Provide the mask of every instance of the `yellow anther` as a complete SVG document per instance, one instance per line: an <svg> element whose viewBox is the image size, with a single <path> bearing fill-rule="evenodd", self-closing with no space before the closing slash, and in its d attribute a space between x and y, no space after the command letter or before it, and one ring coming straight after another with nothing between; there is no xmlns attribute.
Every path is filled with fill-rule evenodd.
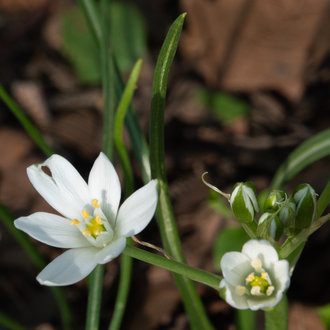
<svg viewBox="0 0 330 330"><path fill-rule="evenodd" d="M237 285L239 286L236 286L235 290L237 295L242 296L246 293L246 288L243 286L241 285Z"/></svg>
<svg viewBox="0 0 330 330"><path fill-rule="evenodd" d="M70 224L75 225L80 225L80 222L76 219L72 219L70 222Z"/></svg>
<svg viewBox="0 0 330 330"><path fill-rule="evenodd" d="M259 295L261 294L261 290L260 286L253 286L250 291L252 295Z"/></svg>
<svg viewBox="0 0 330 330"><path fill-rule="evenodd" d="M95 218L95 222L98 224L103 224L103 223L100 216L96 216Z"/></svg>
<svg viewBox="0 0 330 330"><path fill-rule="evenodd" d="M98 200L97 199L93 199L92 202L93 207L95 208L99 208L102 207L98 204Z"/></svg>
<svg viewBox="0 0 330 330"><path fill-rule="evenodd" d="M255 275L252 273L248 275L245 280L247 282L251 282L255 279Z"/></svg>
<svg viewBox="0 0 330 330"><path fill-rule="evenodd" d="M273 293L274 289L275 289L274 286L269 286L266 291L266 295L269 296Z"/></svg>
<svg viewBox="0 0 330 330"><path fill-rule="evenodd" d="M87 219L91 216L90 215L85 208L82 212L82 214L83 218Z"/></svg>
<svg viewBox="0 0 330 330"><path fill-rule="evenodd" d="M85 235L91 235L91 234L90 230L86 229L83 231L84 236Z"/></svg>
<svg viewBox="0 0 330 330"><path fill-rule="evenodd" d="M260 259L256 259L251 262L251 266L257 271L260 271L262 268L262 263Z"/></svg>

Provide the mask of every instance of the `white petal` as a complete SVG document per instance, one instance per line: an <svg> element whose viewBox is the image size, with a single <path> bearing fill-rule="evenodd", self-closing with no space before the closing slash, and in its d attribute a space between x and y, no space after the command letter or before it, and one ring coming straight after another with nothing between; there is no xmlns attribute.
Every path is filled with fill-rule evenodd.
<svg viewBox="0 0 330 330"><path fill-rule="evenodd" d="M25 232L35 239L52 246L63 248L77 248L90 246L90 244L75 225L70 224L69 220L57 215L43 212L38 212L26 217L21 217L14 221L14 225L19 229Z"/></svg>
<svg viewBox="0 0 330 330"><path fill-rule="evenodd" d="M74 167L64 158L58 155L53 155L44 162L45 163L30 166L27 170L28 177L35 188L39 193L53 208L66 217L72 219L78 216L85 205L89 200L89 195L88 188L86 183ZM41 167L48 167L51 173L51 177L43 171Z"/></svg>
<svg viewBox="0 0 330 330"><path fill-rule="evenodd" d="M225 287L226 288L225 295L225 299L228 304L235 308L240 309L247 309L248 307L246 296L239 296L236 294L235 293L235 288L236 287L232 286L223 279L220 284L220 289Z"/></svg>
<svg viewBox="0 0 330 330"><path fill-rule="evenodd" d="M246 255L252 260L258 259L262 260L263 264L266 268L270 267L273 263L278 261L278 255L276 250L268 241L264 240L249 240L248 242L243 245L242 252Z"/></svg>
<svg viewBox="0 0 330 330"><path fill-rule="evenodd" d="M120 237L120 238L112 242L97 253L95 257L95 261L99 264L103 264L108 262L120 255L121 253L124 249L126 245L126 238L122 237Z"/></svg>
<svg viewBox="0 0 330 330"><path fill-rule="evenodd" d="M224 277L227 282L234 286L239 285L245 285L245 278L249 273L253 271L252 267L250 263L250 259L242 253L234 251L235 252L231 252L225 253L221 260L221 269Z"/></svg>
<svg viewBox="0 0 330 330"><path fill-rule="evenodd" d="M40 284L51 286L59 286L70 285L79 281L86 277L95 267L96 265L94 258L98 250L97 248L90 247L86 248L72 249L68 250L55 259L49 264L45 267L37 277Z"/></svg>
<svg viewBox="0 0 330 330"><path fill-rule="evenodd" d="M261 298L260 296L256 297L249 296L251 297L247 298L248 308L254 311L265 308L269 308L273 307L278 304L282 297L282 293L277 293L277 295L275 296Z"/></svg>
<svg viewBox="0 0 330 330"><path fill-rule="evenodd" d="M158 197L157 188L157 180L152 180L146 185L141 188L132 194L122 205L119 210L116 222L116 226L115 231L118 236L123 236L128 237L139 233L145 228L152 218L156 209Z"/></svg>
<svg viewBox="0 0 330 330"><path fill-rule="evenodd" d="M273 269L274 275L274 277L276 281L276 289L284 291L285 290L289 287L290 283L290 266L288 261L286 260L280 260L275 264Z"/></svg>
<svg viewBox="0 0 330 330"><path fill-rule="evenodd" d="M89 175L88 184L90 192L91 198L98 200L105 215L110 222L113 227L114 224L119 204L121 196L121 191L120 182L117 174L112 164L105 154L101 152L97 159L96 159L92 168Z"/></svg>

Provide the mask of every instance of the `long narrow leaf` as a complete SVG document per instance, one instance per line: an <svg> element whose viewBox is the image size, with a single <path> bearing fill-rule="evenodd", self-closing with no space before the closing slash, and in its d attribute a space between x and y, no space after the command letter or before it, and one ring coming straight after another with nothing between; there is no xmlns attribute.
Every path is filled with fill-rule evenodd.
<svg viewBox="0 0 330 330"><path fill-rule="evenodd" d="M10 96L6 91L0 83L0 97L7 106L19 121L22 125L26 131L34 141L44 153L48 157L53 154L53 152L46 142L45 142L43 138L36 127L32 123L29 119L16 103Z"/></svg>
<svg viewBox="0 0 330 330"><path fill-rule="evenodd" d="M134 183L133 172L130 163L129 157L123 142L122 137L123 126L125 117L132 98L137 81L141 68L142 60L138 60L132 70L116 112L115 119L115 128L114 137L115 143L121 162L124 171L125 191L125 195L128 197L134 190ZM120 328L126 305L131 282L132 264L132 258L129 256L124 254L121 259L121 266L119 286L113 315L109 326L109 330L118 330ZM128 239L127 244L131 246L132 242L131 239Z"/></svg>
<svg viewBox="0 0 330 330"><path fill-rule="evenodd" d="M330 154L330 128L310 138L298 147L290 154L285 162L280 166L275 175L271 185L271 189L276 189L280 188L289 180L295 175L307 166L317 160Z"/></svg>
<svg viewBox="0 0 330 330"><path fill-rule="evenodd" d="M169 197L164 162L164 114L166 93L168 74L175 54L186 14L181 14L172 25L169 30L159 55L156 66L152 91L150 130L150 160L152 177L158 179L159 185L159 202L156 216L160 230L164 247L168 254L180 262L184 262L180 241ZM213 329L207 317L201 301L191 280L177 275L173 275L179 288L190 323L192 329Z"/></svg>

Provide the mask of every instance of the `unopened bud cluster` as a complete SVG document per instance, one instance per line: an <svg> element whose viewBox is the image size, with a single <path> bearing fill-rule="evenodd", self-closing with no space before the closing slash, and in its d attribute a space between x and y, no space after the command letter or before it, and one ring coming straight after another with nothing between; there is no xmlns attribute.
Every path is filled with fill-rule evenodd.
<svg viewBox="0 0 330 330"><path fill-rule="evenodd" d="M316 216L317 204L316 194L313 188L308 184L301 184L296 188L291 196L281 190L274 190L269 193L265 200L262 208L263 212L260 216L258 221L257 232L257 237L278 241L284 235L290 235L295 234L302 230L310 227ZM249 181L244 183L237 183L234 187L229 199L231 208L236 219L243 224L251 224L255 219L256 215L259 211L258 201L254 185Z"/></svg>

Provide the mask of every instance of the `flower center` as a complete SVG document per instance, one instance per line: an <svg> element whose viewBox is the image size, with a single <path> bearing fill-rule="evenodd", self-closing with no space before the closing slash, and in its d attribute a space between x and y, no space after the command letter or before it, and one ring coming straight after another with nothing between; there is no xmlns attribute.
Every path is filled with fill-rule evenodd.
<svg viewBox="0 0 330 330"><path fill-rule="evenodd" d="M82 210L82 217L84 220L83 224L83 228L82 233L85 235L91 236L95 239L97 238L100 233L107 231L106 227L105 227L100 215L96 214L102 212L97 210L101 207L98 203L98 199L93 199L92 202L92 206L94 207L93 216L89 214L87 210L85 209ZM69 222L73 225L81 225L81 222L77 219L73 219Z"/></svg>
<svg viewBox="0 0 330 330"><path fill-rule="evenodd" d="M246 282L248 283L251 288L251 294L265 294L270 285L270 284L267 279L268 278L269 278L268 274L266 272L262 272L260 276L256 275L253 273L252 273L246 278Z"/></svg>
<svg viewBox="0 0 330 330"><path fill-rule="evenodd" d="M241 285L236 286L236 293L241 296L245 294L249 293L254 296L261 296L265 295L270 296L276 288L272 284L272 282L267 272L263 269L261 259L256 259L251 262L251 266L256 270L252 272L245 278L245 286Z"/></svg>

